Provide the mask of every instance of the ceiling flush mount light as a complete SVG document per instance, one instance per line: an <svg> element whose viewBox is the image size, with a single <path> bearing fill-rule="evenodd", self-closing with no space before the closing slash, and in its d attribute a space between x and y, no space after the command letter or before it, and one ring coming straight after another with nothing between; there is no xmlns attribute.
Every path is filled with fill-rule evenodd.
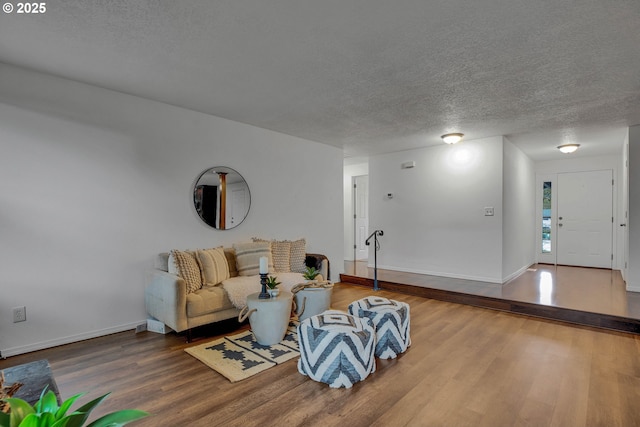
<svg viewBox="0 0 640 427"><path fill-rule="evenodd" d="M566 154L575 152L578 148L579 148L580 144L565 144L557 147L561 152Z"/></svg>
<svg viewBox="0 0 640 427"><path fill-rule="evenodd" d="M454 144L462 140L464 134L460 133L449 133L451 134L446 134L441 136L441 137L445 143L450 144Z"/></svg>

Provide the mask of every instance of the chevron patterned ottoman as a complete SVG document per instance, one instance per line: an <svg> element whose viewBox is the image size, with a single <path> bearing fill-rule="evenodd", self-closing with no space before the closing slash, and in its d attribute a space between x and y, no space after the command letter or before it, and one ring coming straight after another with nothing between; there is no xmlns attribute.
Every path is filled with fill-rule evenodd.
<svg viewBox="0 0 640 427"><path fill-rule="evenodd" d="M338 310L328 310L322 313L303 320L298 326L298 339L300 354L298 369L301 374L309 376L313 380L327 384L333 388L350 388L355 383L363 380L376 369L374 353L375 345L375 331L369 319L361 319Z"/></svg>
<svg viewBox="0 0 640 427"><path fill-rule="evenodd" d="M375 296L369 296L351 303L348 308L349 313L360 318L367 318L371 320L376 330L377 342L375 352L375 356L382 359L391 359L396 358L398 354L405 352L411 343L410 336L410 306L406 303Z"/></svg>

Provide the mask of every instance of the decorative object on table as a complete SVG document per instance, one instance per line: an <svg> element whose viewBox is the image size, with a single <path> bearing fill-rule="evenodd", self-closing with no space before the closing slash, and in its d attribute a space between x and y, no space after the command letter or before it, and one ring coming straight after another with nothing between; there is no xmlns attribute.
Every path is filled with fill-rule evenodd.
<svg viewBox="0 0 640 427"><path fill-rule="evenodd" d="M261 257L259 261L259 270L261 286L261 291L259 295L259 299L267 299L271 297L267 290L267 284L268 278L267 280L268 268L268 257Z"/></svg>
<svg viewBox="0 0 640 427"><path fill-rule="evenodd" d="M6 399L10 407L10 414L0 412L0 426L14 426L18 427L25 426L51 427L56 426L84 426L91 413L110 393L99 397L71 412L67 413L78 398L82 397L85 393L76 394L59 405L55 393L45 387L41 394L40 399L33 406L20 398L10 398ZM98 427L121 426L150 415L146 412L133 409L129 409L109 413L88 424L88 427Z"/></svg>
<svg viewBox="0 0 640 427"><path fill-rule="evenodd" d="M301 321L298 327L298 341L300 349L300 358L298 362L298 371L316 381L328 384L331 388L350 388L357 382L361 381L376 370L374 353L375 347L375 331L371 322L368 318L359 318L338 310L329 310Z"/></svg>
<svg viewBox="0 0 640 427"><path fill-rule="evenodd" d="M333 284L327 281L313 282L300 283L292 288L292 292L294 296L295 309L295 313L300 321L313 316L320 314L325 311L330 309Z"/></svg>
<svg viewBox="0 0 640 427"><path fill-rule="evenodd" d="M255 336L251 331L245 331L239 334L229 336L185 349L186 352L227 378L232 382L240 381L272 367L299 356L297 332L297 322L291 321L288 325L285 337L281 342L270 346L263 346L256 341Z"/></svg>
<svg viewBox="0 0 640 427"><path fill-rule="evenodd" d="M411 343L410 334L410 306L406 303L375 296L369 296L362 299L352 302L348 308L349 313L361 318L367 318L371 320L376 330L376 341L377 341L375 353L376 357L383 359L393 359L407 350Z"/></svg>
<svg viewBox="0 0 640 427"><path fill-rule="evenodd" d="M315 267L311 266L307 266L302 274L303 274L304 279L311 281L315 280L316 278L320 273Z"/></svg>
<svg viewBox="0 0 640 427"><path fill-rule="evenodd" d="M250 322L251 329L255 335L258 342L263 345L272 345L281 341L285 335L291 314L293 295L289 292L282 292L278 298L274 298L262 299L258 293L250 294L247 298L247 304L240 312L238 319L239 322L243 322L248 318Z"/></svg>
<svg viewBox="0 0 640 427"><path fill-rule="evenodd" d="M271 297L277 297L280 291L277 287L282 283L277 281L277 277L273 276L269 276L267 279L266 285L268 289L268 293L269 293Z"/></svg>
<svg viewBox="0 0 640 427"><path fill-rule="evenodd" d="M7 398L11 398L20 388L23 384L19 382L14 383L9 385L5 385L5 380L4 371L0 371L0 412L7 413L9 410L9 405L6 401Z"/></svg>
<svg viewBox="0 0 640 427"><path fill-rule="evenodd" d="M280 290L276 288L274 289L268 289L268 292L271 298L275 298L279 295L280 291Z"/></svg>

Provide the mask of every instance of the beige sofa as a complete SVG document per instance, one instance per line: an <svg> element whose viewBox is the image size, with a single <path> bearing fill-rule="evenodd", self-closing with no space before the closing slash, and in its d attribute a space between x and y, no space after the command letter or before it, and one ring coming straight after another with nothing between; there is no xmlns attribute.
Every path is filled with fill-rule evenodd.
<svg viewBox="0 0 640 427"><path fill-rule="evenodd" d="M170 327L177 332L187 331L187 339L191 341L191 329L200 326L237 317L241 309L246 303L246 294L261 291L260 278L256 271L239 272L235 247L223 248L228 274L218 283L204 283L197 290L190 282L188 275L176 268L176 257L180 251L158 254L154 270L150 272L145 292L145 304L148 315ZM275 270L270 261L270 275L276 276L282 284L278 288L288 291L303 280L299 265L296 272L284 271L287 264L280 260L279 270ZM313 266L319 269L323 278L329 279L329 261L325 256L318 254L309 254L305 252L304 265ZM202 252L213 250L195 250L188 253L202 256ZM200 272L204 280L205 271L203 265L199 264ZM277 255L276 245L272 244L273 252L270 259Z"/></svg>

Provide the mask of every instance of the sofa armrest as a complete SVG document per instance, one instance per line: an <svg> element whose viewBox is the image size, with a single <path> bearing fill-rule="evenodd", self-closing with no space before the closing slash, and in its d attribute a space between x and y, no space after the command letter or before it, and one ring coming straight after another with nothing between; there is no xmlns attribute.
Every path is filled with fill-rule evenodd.
<svg viewBox="0 0 640 427"><path fill-rule="evenodd" d="M330 266L329 259L325 255L321 254L306 253L305 264L308 267L314 267L318 270L325 280L330 280Z"/></svg>
<svg viewBox="0 0 640 427"><path fill-rule="evenodd" d="M159 270L155 270L150 273L149 283L145 289L145 304L147 312L149 315L162 322L178 332L188 329L186 310L186 284L183 279L175 275Z"/></svg>

